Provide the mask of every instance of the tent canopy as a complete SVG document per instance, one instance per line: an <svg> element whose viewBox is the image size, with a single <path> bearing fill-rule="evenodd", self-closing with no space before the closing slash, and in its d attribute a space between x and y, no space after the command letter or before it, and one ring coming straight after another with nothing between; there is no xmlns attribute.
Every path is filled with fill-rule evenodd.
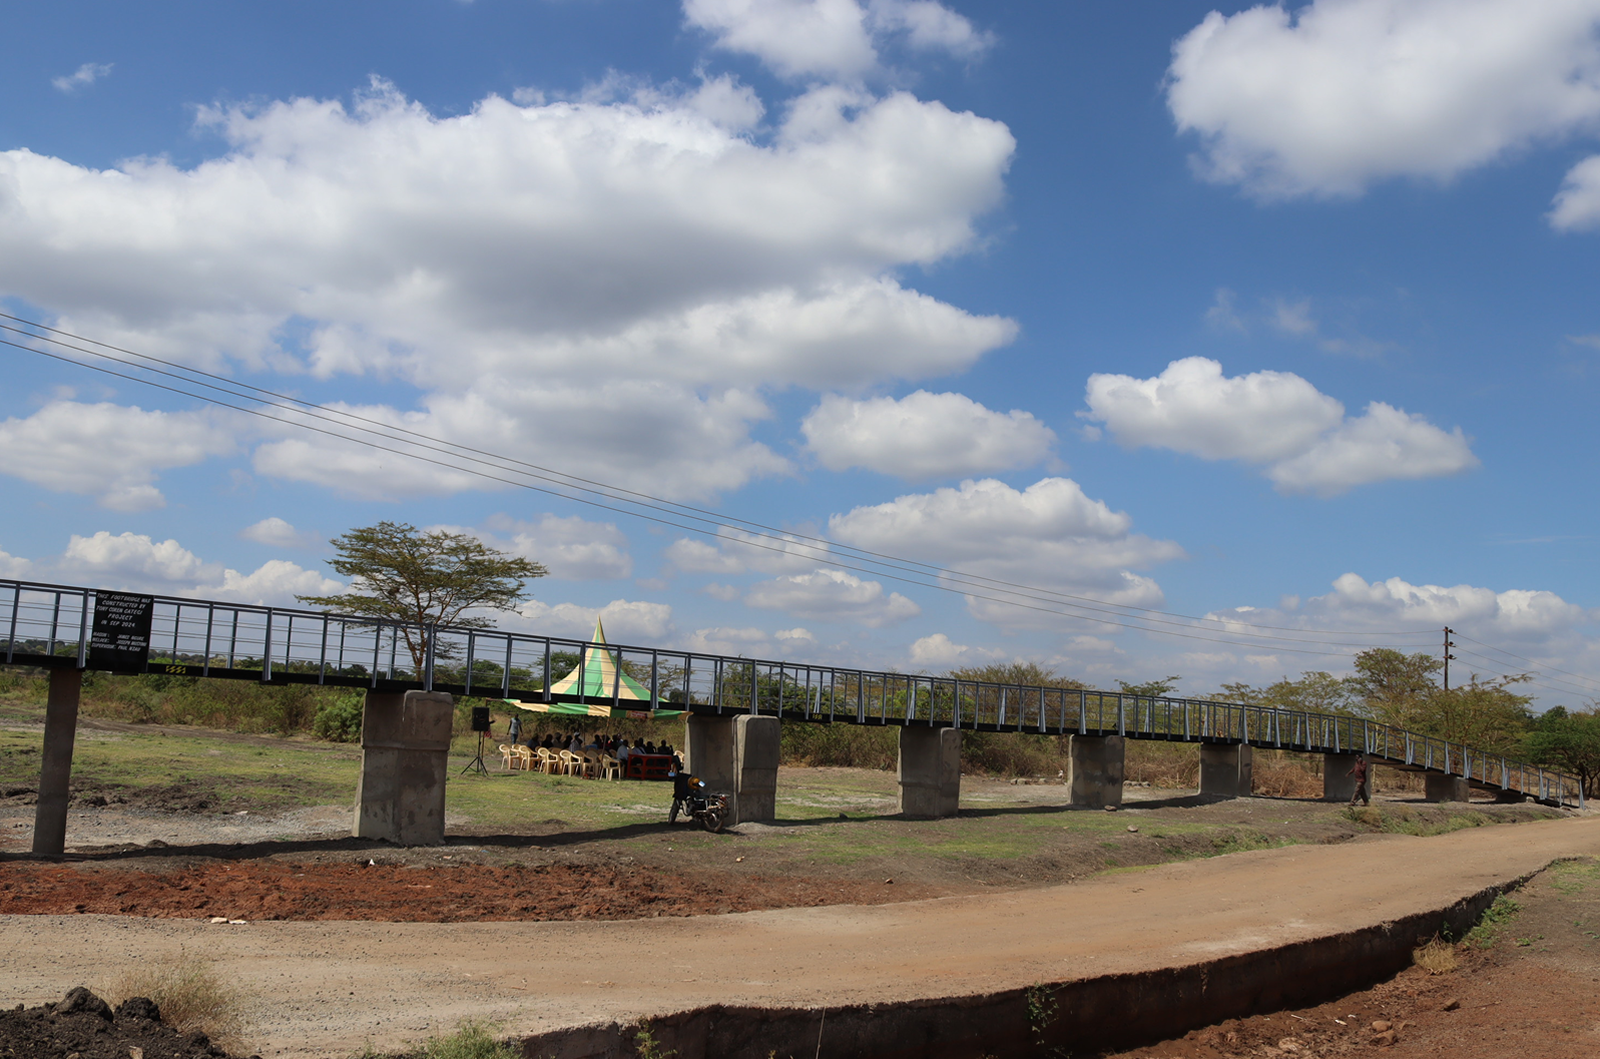
<svg viewBox="0 0 1600 1059"><path fill-rule="evenodd" d="M591 644L582 653L579 663L567 675L549 685L549 695L580 700L572 702L529 703L506 698L505 703L528 711L587 716L607 716L649 718L677 716L684 711L651 709L651 691L623 670L619 654L607 646L601 621L598 617ZM605 700L592 704L587 700ZM624 707L621 703L638 704Z"/></svg>

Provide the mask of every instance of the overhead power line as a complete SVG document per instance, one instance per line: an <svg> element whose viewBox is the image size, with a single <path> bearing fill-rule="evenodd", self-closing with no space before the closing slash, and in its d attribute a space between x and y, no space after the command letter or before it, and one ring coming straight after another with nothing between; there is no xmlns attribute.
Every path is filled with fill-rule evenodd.
<svg viewBox="0 0 1600 1059"><path fill-rule="evenodd" d="M1373 647L1372 636L1420 637L1431 634L1413 630L1351 631L1259 625L1230 618L1194 617L1015 583L829 541L706 510L433 437L423 433L143 354L5 313L0 317L22 326L0 326L21 337L172 380L176 385L114 370L32 345L0 338L0 344L285 425L515 487L528 489L728 542L905 583L1037 611L1161 635L1196 639L1260 650L1347 657L1349 650L1311 650L1310 646L1342 648ZM1350 644L1315 636L1351 638ZM730 523L749 529L728 533ZM1281 637L1265 630L1301 634ZM231 401L243 401L264 407L247 407ZM189 386L213 392L198 394Z"/></svg>

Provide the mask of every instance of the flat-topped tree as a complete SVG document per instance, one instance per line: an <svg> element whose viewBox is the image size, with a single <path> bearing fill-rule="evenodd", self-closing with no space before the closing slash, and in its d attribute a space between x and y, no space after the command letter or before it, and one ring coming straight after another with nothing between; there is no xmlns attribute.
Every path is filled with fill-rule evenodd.
<svg viewBox="0 0 1600 1059"><path fill-rule="evenodd" d="M485 609L510 611L530 597L523 589L526 581L548 573L542 564L493 549L471 535L440 530L421 532L409 524L383 521L374 526L353 529L330 541L339 554L328 562L335 572L353 579L347 592L336 596L296 596L300 601L346 613L406 623L402 633L419 675L424 671L428 640L416 626L441 625L482 628L493 625L484 615L465 616L470 610Z"/></svg>

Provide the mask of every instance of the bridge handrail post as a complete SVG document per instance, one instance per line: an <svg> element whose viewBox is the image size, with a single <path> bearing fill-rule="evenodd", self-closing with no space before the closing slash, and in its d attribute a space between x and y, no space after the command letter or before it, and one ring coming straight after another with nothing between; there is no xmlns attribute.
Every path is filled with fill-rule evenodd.
<svg viewBox="0 0 1600 1059"><path fill-rule="evenodd" d="M274 610L267 608L266 615L262 659L262 671L261 682L268 682L271 678L272 619Z"/></svg>
<svg viewBox="0 0 1600 1059"><path fill-rule="evenodd" d="M328 637L330 616L325 613L322 621L321 644L321 652L319 662L319 685L326 684ZM469 662L468 669L470 674L471 642L469 633Z"/></svg>
<svg viewBox="0 0 1600 1059"><path fill-rule="evenodd" d="M14 587L12 606L9 624L6 663L11 664L15 654L16 632L20 610L20 599L23 587L19 581Z"/></svg>
<svg viewBox="0 0 1600 1059"><path fill-rule="evenodd" d="M202 670L202 675L209 675L212 652L212 642L214 629L215 603L207 603L207 622ZM340 649L341 669L342 667L342 656L344 625L342 621L340 625L341 635Z"/></svg>
<svg viewBox="0 0 1600 1059"><path fill-rule="evenodd" d="M76 661L77 667L82 669L86 666L88 643L89 592L85 589L80 596L80 623Z"/></svg>

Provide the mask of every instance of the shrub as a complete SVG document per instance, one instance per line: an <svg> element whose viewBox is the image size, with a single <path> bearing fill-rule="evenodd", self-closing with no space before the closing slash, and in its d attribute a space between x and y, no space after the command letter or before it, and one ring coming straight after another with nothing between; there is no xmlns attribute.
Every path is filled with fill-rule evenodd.
<svg viewBox="0 0 1600 1059"><path fill-rule="evenodd" d="M350 742L359 738L363 720L363 699L357 695L326 703L316 714L313 720L312 729L317 738L334 742Z"/></svg>
<svg viewBox="0 0 1600 1059"><path fill-rule="evenodd" d="M1452 972L1458 968L1458 960L1454 946L1439 937L1435 937L1422 946L1414 949L1413 960L1416 965L1423 968L1429 975L1439 975Z"/></svg>
<svg viewBox="0 0 1600 1059"><path fill-rule="evenodd" d="M245 1052L244 1037L249 1028L246 999L241 993L222 979L211 963L179 951L177 955L164 957L125 971L107 990L115 1004L135 996L145 997L157 1003L163 1023L183 1033L198 1031L205 1033L213 1043L230 1052Z"/></svg>
<svg viewBox="0 0 1600 1059"><path fill-rule="evenodd" d="M520 1052L508 1044L496 1040L484 1024L469 1021L461 1025L454 1033L447 1036L430 1038L424 1045L421 1059L519 1059Z"/></svg>

